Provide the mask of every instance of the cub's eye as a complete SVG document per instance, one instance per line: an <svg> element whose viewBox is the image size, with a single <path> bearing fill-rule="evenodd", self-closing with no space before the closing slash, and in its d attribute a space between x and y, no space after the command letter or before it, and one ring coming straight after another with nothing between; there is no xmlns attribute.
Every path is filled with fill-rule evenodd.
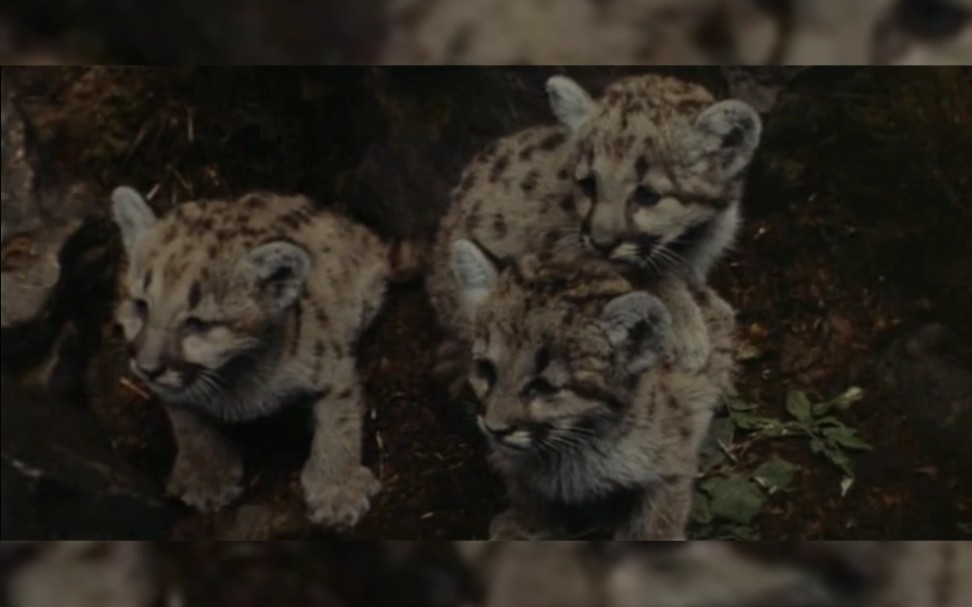
<svg viewBox="0 0 972 607"><path fill-rule="evenodd" d="M661 200L661 196L656 191L649 187L641 184L635 191L633 197L633 201L638 205L644 207L651 207L656 205Z"/></svg>
<svg viewBox="0 0 972 607"><path fill-rule="evenodd" d="M136 314L140 317L144 318L148 313L149 308L148 303L143 299L137 298L130 301Z"/></svg>
<svg viewBox="0 0 972 607"><path fill-rule="evenodd" d="M183 323L183 328L186 333L191 334L199 334L204 333L212 327L212 323L207 322L197 317L188 317Z"/></svg>
<svg viewBox="0 0 972 607"><path fill-rule="evenodd" d="M591 199L595 199L597 194L596 187L596 180L592 175L579 180L577 182L584 195Z"/></svg>
<svg viewBox="0 0 972 607"><path fill-rule="evenodd" d="M524 389L524 393L530 397L544 397L551 396L559 391L559 389L547 380L543 378L538 377L529 382Z"/></svg>
<svg viewBox="0 0 972 607"><path fill-rule="evenodd" d="M475 363L475 373L479 379L483 381L488 385L492 385L496 380L496 369L494 364L490 361L486 359L478 359Z"/></svg>

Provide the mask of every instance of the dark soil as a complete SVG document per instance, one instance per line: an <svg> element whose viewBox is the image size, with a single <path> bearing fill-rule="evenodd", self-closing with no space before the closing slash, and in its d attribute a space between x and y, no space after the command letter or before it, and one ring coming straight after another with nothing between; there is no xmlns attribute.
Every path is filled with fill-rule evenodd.
<svg viewBox="0 0 972 607"><path fill-rule="evenodd" d="M745 458L757 461L777 452L803 468L796 488L774 498L755 524L766 539L929 539L962 537L960 526L972 523L972 471L963 452L920 416L921 403L905 401L877 384L876 360L895 334L931 319L947 322L959 332L972 331L970 288L972 189L966 162L972 154L972 85L968 70L811 70L791 86L767 123L764 146L754 168L745 202L747 223L735 251L713 276L716 284L738 311L741 337L755 354L742 365L738 391L767 415L782 415L786 391L795 387L826 398L856 384L867 394L846 417L876 449L858 459L856 484L841 498L840 471L811 453L805 442L755 442ZM194 197L234 195L256 188L303 192L324 203L331 202L385 236L430 235L446 201L446 189L477 148L494 137L546 118L541 83L552 69L445 69L414 71L339 69L250 69L20 68L5 70L37 132L48 173L59 179L83 180L103 195L122 182L152 193L158 210ZM365 462L380 475L384 489L354 536L380 539L483 538L490 518L503 507L503 489L484 463L482 444L460 405L450 402L430 379L431 357L439 336L420 283L393 288L383 313L360 345L360 363L369 409ZM247 446L249 489L238 507L212 517L185 512L173 534L179 538L316 536L303 522L297 479L308 440L302 411L237 430ZM94 410L119 451L162 483L172 456L171 438L161 408L122 378L118 341L111 341L93 368ZM572 73L596 88L621 70L577 70ZM690 70L684 75L719 85L719 73Z"/></svg>

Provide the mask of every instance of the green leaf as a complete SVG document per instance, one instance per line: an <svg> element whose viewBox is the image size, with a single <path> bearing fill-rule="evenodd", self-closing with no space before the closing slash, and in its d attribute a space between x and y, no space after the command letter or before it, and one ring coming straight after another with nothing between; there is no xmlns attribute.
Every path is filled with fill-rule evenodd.
<svg viewBox="0 0 972 607"><path fill-rule="evenodd" d="M760 433L769 438L778 438L803 433L809 433L809 431L801 422L783 422L773 419L768 419L766 423L759 429Z"/></svg>
<svg viewBox="0 0 972 607"><path fill-rule="evenodd" d="M816 454L825 451L825 445L823 441L817 438L813 438L810 443L810 447L812 452Z"/></svg>
<svg viewBox="0 0 972 607"><path fill-rule="evenodd" d="M855 476L850 459L846 453L838 447L833 446L829 444L824 445L823 453L830 461L841 469L846 475L851 477Z"/></svg>
<svg viewBox="0 0 972 607"><path fill-rule="evenodd" d="M834 401L827 401L825 402L812 404L812 416L819 419L835 410L836 409L836 405Z"/></svg>
<svg viewBox="0 0 972 607"><path fill-rule="evenodd" d="M742 400L737 398L732 398L727 403L727 407L730 411L735 412L745 412L752 411L756 409L755 405Z"/></svg>
<svg viewBox="0 0 972 607"><path fill-rule="evenodd" d="M693 524L702 525L707 525L713 522L714 518L711 511L709 499L707 495L697 491L693 499L692 507L690 516L690 520Z"/></svg>
<svg viewBox="0 0 972 607"><path fill-rule="evenodd" d="M774 458L760 465L753 474L753 478L757 483L771 494L786 488L792 483L798 472L799 468L787 461L777 457Z"/></svg>
<svg viewBox="0 0 972 607"><path fill-rule="evenodd" d="M801 391L794 390L789 393L787 397L786 407L789 413L795 418L803 423L810 424L813 419L811 402L805 393Z"/></svg>
<svg viewBox="0 0 972 607"><path fill-rule="evenodd" d="M756 484L737 475L726 477L715 477L704 481L700 484L700 488L707 493L710 499L709 505L712 515L716 518L744 525L749 524L760 512L766 500L766 496Z"/></svg>
<svg viewBox="0 0 972 607"><path fill-rule="evenodd" d="M703 475L720 466L733 463L727 452L732 443L735 431L735 425L731 418L725 417L713 420L709 432L700 452L700 470Z"/></svg>
<svg viewBox="0 0 972 607"><path fill-rule="evenodd" d="M873 446L868 443L861 438L855 429L842 425L837 427L828 428L823 431L825 437L831 442L842 447L854 450L867 451L873 450Z"/></svg>
<svg viewBox="0 0 972 607"><path fill-rule="evenodd" d="M864 398L865 394L864 390L856 386L848 388L848 389L832 401L833 405L838 409L843 410L858 402Z"/></svg>

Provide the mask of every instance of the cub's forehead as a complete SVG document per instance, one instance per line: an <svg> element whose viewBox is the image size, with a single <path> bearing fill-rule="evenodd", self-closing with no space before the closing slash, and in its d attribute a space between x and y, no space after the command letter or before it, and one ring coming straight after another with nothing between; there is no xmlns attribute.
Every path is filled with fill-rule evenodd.
<svg viewBox="0 0 972 607"><path fill-rule="evenodd" d="M620 157L628 156L633 152L657 152L669 146L672 141L678 138L680 130L688 126L707 108L716 102L710 92L701 86L672 78L652 76L646 76L625 80L608 88L600 103L601 110L591 123L584 138L590 151Z"/></svg>
<svg viewBox="0 0 972 607"><path fill-rule="evenodd" d="M672 115L680 113L693 113L697 107L712 104L715 100L711 92L701 85L671 77L655 75L648 75L624 79L607 88L600 102L601 107L610 110L622 110L650 112L652 111Z"/></svg>

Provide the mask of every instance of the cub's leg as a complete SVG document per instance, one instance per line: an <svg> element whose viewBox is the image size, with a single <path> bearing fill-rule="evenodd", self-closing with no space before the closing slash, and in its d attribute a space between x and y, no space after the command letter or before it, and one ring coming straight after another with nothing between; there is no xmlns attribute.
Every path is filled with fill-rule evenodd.
<svg viewBox="0 0 972 607"><path fill-rule="evenodd" d="M328 526L348 528L356 525L370 507L370 501L380 488L379 482L368 468L361 464L362 427L364 410L362 393L353 359L344 357L333 365L328 389L313 406L314 432L310 454L302 472L301 481L309 518L316 523Z"/></svg>
<svg viewBox="0 0 972 607"><path fill-rule="evenodd" d="M241 455L215 425L188 409L179 407L165 407L171 423L177 448L177 453L166 492L200 511L210 512L219 510L237 498L242 492L243 463Z"/></svg>
<svg viewBox="0 0 972 607"><path fill-rule="evenodd" d="M672 320L673 344L675 359L680 368L690 372L697 372L704 366L710 355L711 345L708 330L701 309L684 282L677 278L666 278L659 283L657 294L670 312Z"/></svg>
<svg viewBox="0 0 972 607"><path fill-rule="evenodd" d="M627 524L619 528L615 534L615 540L652 540L675 541L685 540L685 530L690 512L693 486L691 476L674 476L661 481L658 487L645 496L642 506Z"/></svg>

